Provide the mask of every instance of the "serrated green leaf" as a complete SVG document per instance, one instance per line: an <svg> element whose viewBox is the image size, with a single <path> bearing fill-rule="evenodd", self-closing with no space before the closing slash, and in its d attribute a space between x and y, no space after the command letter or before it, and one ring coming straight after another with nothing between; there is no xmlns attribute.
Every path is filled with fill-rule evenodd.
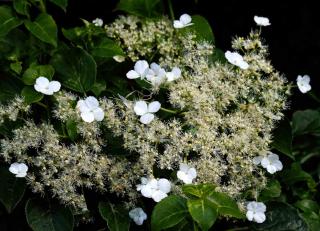
<svg viewBox="0 0 320 231"><path fill-rule="evenodd" d="M191 198L204 198L212 192L214 192L215 186L211 184L201 184L197 185L187 184L188 185L183 185L182 189L185 195L186 195Z"/></svg>
<svg viewBox="0 0 320 231"><path fill-rule="evenodd" d="M56 75L64 86L75 91L83 93L91 90L95 83L97 69L96 64L94 60L91 55L84 50L80 48L72 48L68 49L65 49L56 53L51 59L51 63L60 75Z"/></svg>
<svg viewBox="0 0 320 231"><path fill-rule="evenodd" d="M116 206L108 202L100 202L98 208L99 206L99 212L102 217L107 223L108 227L110 231L124 231L129 230L130 222L129 218L128 211L121 206Z"/></svg>
<svg viewBox="0 0 320 231"><path fill-rule="evenodd" d="M8 168L2 167L0 167L0 200L1 202L5 207L8 213L11 213L18 203L19 203L23 196L26 188L26 182L24 178L19 178L15 177L15 175L10 172L9 171L9 166Z"/></svg>
<svg viewBox="0 0 320 231"><path fill-rule="evenodd" d="M32 86L25 86L22 90L21 95L23 96L26 103L29 104L41 101L43 97L43 94L39 92L35 91L34 87Z"/></svg>
<svg viewBox="0 0 320 231"><path fill-rule="evenodd" d="M292 129L289 121L285 118L275 130L274 129L273 136L274 137L273 140L272 147L294 160L295 159L293 155L292 154L292 137L293 139L292 133Z"/></svg>
<svg viewBox="0 0 320 231"><path fill-rule="evenodd" d="M37 78L41 76L45 77L50 80L52 80L52 78L55 72L54 68L50 65L31 65L24 73L22 79L23 82L27 85L34 85L35 82Z"/></svg>
<svg viewBox="0 0 320 231"><path fill-rule="evenodd" d="M25 25L28 30L36 37L42 41L50 44L54 46L55 47L57 47L57 27L55 22L53 18L49 15L45 13L43 13L38 16L34 22L29 21L25 21Z"/></svg>
<svg viewBox="0 0 320 231"><path fill-rule="evenodd" d="M302 231L307 231L308 229L307 225L304 220L300 217L296 209L288 204L280 202L271 202L266 205L267 209L266 216L266 221L260 224L254 223L252 223L251 229L253 230L266 231L283 231L287 230Z"/></svg>
<svg viewBox="0 0 320 231"><path fill-rule="evenodd" d="M211 192L210 195L207 196L207 201L217 208L219 214L227 216L229 216L237 218L244 218L244 215L240 210L235 200L231 198L231 197L224 193L218 192Z"/></svg>
<svg viewBox="0 0 320 231"><path fill-rule="evenodd" d="M16 12L22 15L24 15L28 17L29 17L29 11L30 3L26 0L13 0L13 6Z"/></svg>
<svg viewBox="0 0 320 231"><path fill-rule="evenodd" d="M116 9L117 10L123 11L128 13L142 17L152 17L160 14L161 9L160 0L120 0L120 1L117 6Z"/></svg>
<svg viewBox="0 0 320 231"><path fill-rule="evenodd" d="M22 24L22 21L14 16L12 12L11 8L4 6L0 6L0 37L4 36L8 33L13 29L17 27Z"/></svg>
<svg viewBox="0 0 320 231"><path fill-rule="evenodd" d="M186 27L186 29L190 29L194 31L194 32L197 36L197 41L200 41L205 40L213 44L215 43L215 39L210 25L208 21L203 17L199 15L193 15L192 17L192 21L193 25L189 27Z"/></svg>
<svg viewBox="0 0 320 231"><path fill-rule="evenodd" d="M160 201L154 208L151 218L151 226L153 231L157 231L165 229L172 227L176 225L182 221L187 217L188 213L187 200L182 197L173 195L168 197L167 197Z"/></svg>
<svg viewBox="0 0 320 231"><path fill-rule="evenodd" d="M68 0L50 0L50 2L54 3L56 5L65 11L66 11L66 9L68 5Z"/></svg>
<svg viewBox="0 0 320 231"><path fill-rule="evenodd" d="M62 206L58 203L52 203L48 201L40 199L29 199L27 203L26 202L25 212L28 224L34 231L73 231L73 226L74 220L72 212L67 208Z"/></svg>
<svg viewBox="0 0 320 231"><path fill-rule="evenodd" d="M203 199L193 199L187 201L188 209L188 210L192 217L199 225L203 231L207 231L214 223L217 218L218 215L217 208L210 203L207 203L207 201Z"/></svg>
<svg viewBox="0 0 320 231"><path fill-rule="evenodd" d="M275 198L280 196L281 192L281 186L279 182L280 181L274 180L276 179L272 179L268 181L266 188L262 190L259 196L259 201L264 201L262 202L272 199L270 198Z"/></svg>
<svg viewBox="0 0 320 231"><path fill-rule="evenodd" d="M292 121L292 129L294 136L296 136L306 134L319 134L320 132L320 112L315 110L308 110L310 109L302 111L297 111L293 114Z"/></svg>

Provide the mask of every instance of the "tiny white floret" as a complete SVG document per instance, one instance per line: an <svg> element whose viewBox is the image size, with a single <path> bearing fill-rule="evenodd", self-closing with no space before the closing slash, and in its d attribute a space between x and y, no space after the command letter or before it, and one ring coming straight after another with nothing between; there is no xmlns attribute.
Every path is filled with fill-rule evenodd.
<svg viewBox="0 0 320 231"><path fill-rule="evenodd" d="M180 165L179 172L178 170L177 175L178 179L182 180L185 184L191 184L194 178L195 179L197 175L196 169L195 168L183 163L181 163Z"/></svg>
<svg viewBox="0 0 320 231"><path fill-rule="evenodd" d="M306 75L302 76L300 75L299 74L297 78L296 82L297 80L297 85L299 89L302 93L305 93L311 90L310 80L310 76Z"/></svg>
<svg viewBox="0 0 320 231"><path fill-rule="evenodd" d="M186 14L184 14L180 16L179 20L174 20L173 27L174 25L174 28L178 29L193 25L193 23L191 23L192 19L190 15Z"/></svg>
<svg viewBox="0 0 320 231"><path fill-rule="evenodd" d="M254 21L255 21L257 25L262 26L268 26L272 24L270 23L268 18L266 17L254 16Z"/></svg>
<svg viewBox="0 0 320 231"><path fill-rule="evenodd" d="M80 112L81 114L81 118L86 122L90 123L94 121L94 120L98 121L102 121L104 117L104 111L99 107L99 103L97 99L95 97L91 96L90 96L83 100L79 100L77 103L77 108Z"/></svg>
<svg viewBox="0 0 320 231"><path fill-rule="evenodd" d="M139 78L144 79L146 76L149 70L149 65L147 61L143 60L140 60L136 62L134 66L134 70L130 70L126 75L128 79L134 79Z"/></svg>
<svg viewBox="0 0 320 231"><path fill-rule="evenodd" d="M144 221L145 220L147 219L147 215L143 210L142 208L138 207L136 208L135 208L129 211L129 217L138 225L142 225Z"/></svg>
<svg viewBox="0 0 320 231"><path fill-rule="evenodd" d="M45 77L41 76L37 78L35 83L34 85L34 89L37 91L46 95L52 95L60 90L61 86L60 82L56 81L50 81Z"/></svg>
<svg viewBox="0 0 320 231"><path fill-rule="evenodd" d="M27 165L23 163L19 163L15 162L10 165L9 170L11 173L15 174L16 177L25 177L27 175L28 167Z"/></svg>
<svg viewBox="0 0 320 231"><path fill-rule="evenodd" d="M140 122L144 124L149 124L154 118L153 112L154 113L155 113L159 111L161 107L161 105L158 101L154 101L148 104L145 101L141 100L139 101L137 101L134 106L134 110L136 114L137 115L141 116L140 118Z"/></svg>
<svg viewBox="0 0 320 231"><path fill-rule="evenodd" d="M247 204L247 211L246 216L249 221L253 221L257 223L263 223L266 219L265 213L266 211L266 207L264 203L260 202L258 202L252 201Z"/></svg>
<svg viewBox="0 0 320 231"><path fill-rule="evenodd" d="M244 70L248 68L249 66L249 64L245 61L244 60L242 56L236 52L232 52L229 51L225 52L225 56L229 63L230 62L232 64L237 66Z"/></svg>
<svg viewBox="0 0 320 231"><path fill-rule="evenodd" d="M95 26L102 27L103 25L103 20L101 18L97 18L92 21L92 22Z"/></svg>
<svg viewBox="0 0 320 231"><path fill-rule="evenodd" d="M261 163L262 167L263 167L271 174L273 174L278 171L281 171L283 167L282 162L279 160L279 156L276 154L269 152L269 155L266 156L261 159Z"/></svg>
<svg viewBox="0 0 320 231"><path fill-rule="evenodd" d="M172 72L168 72L166 73L167 81L170 82L171 82L180 78L181 76L181 72L180 68L177 67L173 67L171 71Z"/></svg>

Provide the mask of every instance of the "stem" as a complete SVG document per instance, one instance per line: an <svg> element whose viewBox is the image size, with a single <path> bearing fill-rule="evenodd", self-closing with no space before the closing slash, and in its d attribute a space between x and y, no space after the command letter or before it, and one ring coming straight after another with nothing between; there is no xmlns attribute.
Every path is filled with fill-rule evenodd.
<svg viewBox="0 0 320 231"><path fill-rule="evenodd" d="M315 93L311 91L307 94L316 101L320 103L320 99L314 94Z"/></svg>
<svg viewBox="0 0 320 231"><path fill-rule="evenodd" d="M320 154L318 153L311 153L307 155L299 161L301 162L299 163L303 164L309 160L311 158L315 156L318 156Z"/></svg>
<svg viewBox="0 0 320 231"><path fill-rule="evenodd" d="M172 110L161 107L160 110L170 113L175 114L177 114L179 112Z"/></svg>
<svg viewBox="0 0 320 231"><path fill-rule="evenodd" d="M46 13L46 7L44 1L46 0L40 0L39 3L39 8L41 12Z"/></svg>
<svg viewBox="0 0 320 231"><path fill-rule="evenodd" d="M48 109L47 105L46 105L41 102L37 102L35 103L45 108L46 109Z"/></svg>
<svg viewBox="0 0 320 231"><path fill-rule="evenodd" d="M170 0L168 0L169 11L171 19L174 20L175 19L174 14L172 3L172 1Z"/></svg>

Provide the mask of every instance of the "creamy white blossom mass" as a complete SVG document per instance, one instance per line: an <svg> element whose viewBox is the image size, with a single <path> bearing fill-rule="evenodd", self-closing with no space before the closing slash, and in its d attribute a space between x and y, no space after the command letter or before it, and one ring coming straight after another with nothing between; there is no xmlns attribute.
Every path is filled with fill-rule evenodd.
<svg viewBox="0 0 320 231"><path fill-rule="evenodd" d="M305 93L311 90L310 80L310 76L306 75L303 76L299 75L298 74L297 81L297 85L299 89L302 93Z"/></svg>
<svg viewBox="0 0 320 231"><path fill-rule="evenodd" d="M15 176L20 178L21 177L25 177L27 175L28 167L27 165L23 163L19 163L15 162L10 165L9 170L11 173L15 174Z"/></svg>
<svg viewBox="0 0 320 231"><path fill-rule="evenodd" d="M37 78L35 83L34 85L34 89L37 91L46 95L52 95L60 90L61 86L60 82L56 81L50 81L45 77L41 76Z"/></svg>

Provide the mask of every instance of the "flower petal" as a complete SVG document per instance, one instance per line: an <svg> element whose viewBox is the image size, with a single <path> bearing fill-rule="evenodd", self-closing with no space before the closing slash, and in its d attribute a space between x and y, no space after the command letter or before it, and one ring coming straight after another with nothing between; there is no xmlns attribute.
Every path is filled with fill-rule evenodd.
<svg viewBox="0 0 320 231"><path fill-rule="evenodd" d="M61 86L60 82L56 81L51 81L49 84L49 89L54 92L58 92L60 90Z"/></svg>
<svg viewBox="0 0 320 231"><path fill-rule="evenodd" d="M49 83L49 80L45 77L41 76L36 79L36 84L40 86L41 88L45 88L48 87Z"/></svg>
<svg viewBox="0 0 320 231"><path fill-rule="evenodd" d="M143 60L140 60L136 62L134 68L135 71L142 77L144 77L149 68L149 65L147 61Z"/></svg>
<svg viewBox="0 0 320 231"><path fill-rule="evenodd" d="M188 175L191 179L191 181L195 178L197 177L197 173L195 168L190 168L188 172Z"/></svg>
<svg viewBox="0 0 320 231"><path fill-rule="evenodd" d="M148 106L146 102L142 100L138 101L137 101L134 106L134 113L135 111L136 115L140 115L141 116L147 113L148 113Z"/></svg>
<svg viewBox="0 0 320 231"><path fill-rule="evenodd" d="M185 25L181 22L178 20L174 20L173 26L174 28L179 29L185 27Z"/></svg>
<svg viewBox="0 0 320 231"><path fill-rule="evenodd" d="M90 123L94 121L94 114L91 112L82 112L81 115L81 119L82 117L83 121Z"/></svg>
<svg viewBox="0 0 320 231"><path fill-rule="evenodd" d="M93 110L94 118L96 121L102 121L104 117L104 112L99 106L97 109Z"/></svg>
<svg viewBox="0 0 320 231"><path fill-rule="evenodd" d="M166 197L167 197L167 194L159 190L156 190L152 195L152 197L155 202L159 202Z"/></svg>
<svg viewBox="0 0 320 231"><path fill-rule="evenodd" d="M180 17L180 22L185 25L191 22L192 20L191 16L187 14L182 14Z"/></svg>
<svg viewBox="0 0 320 231"><path fill-rule="evenodd" d="M148 124L154 119L154 115L150 113L148 113L140 117L140 122L144 124Z"/></svg>
<svg viewBox="0 0 320 231"><path fill-rule="evenodd" d="M170 181L169 181L166 179L162 178L158 180L158 186L159 190L160 190L165 193L169 193L171 190L171 185Z"/></svg>
<svg viewBox="0 0 320 231"><path fill-rule="evenodd" d="M264 213L255 213L253 217L254 218L254 222L255 221L258 223L263 223L266 219L266 217Z"/></svg>
<svg viewBox="0 0 320 231"><path fill-rule="evenodd" d="M252 158L253 164L258 165L262 162L260 161L264 158L261 156L256 156L258 157L254 157L253 160Z"/></svg>
<svg viewBox="0 0 320 231"><path fill-rule="evenodd" d="M140 77L139 73L135 72L137 71L131 70L129 72L128 71L126 75L128 79L135 79Z"/></svg>
<svg viewBox="0 0 320 231"><path fill-rule="evenodd" d="M155 102L151 102L148 106L148 112L151 113L155 113L159 111L161 107L161 104L157 101L153 101Z"/></svg>
<svg viewBox="0 0 320 231"><path fill-rule="evenodd" d="M91 96L90 96L86 98L85 101L85 102L87 106L90 110L93 110L99 107L99 103L97 99L95 97Z"/></svg>
<svg viewBox="0 0 320 231"><path fill-rule="evenodd" d="M249 221L252 221L253 219L253 215L254 215L253 211L249 210L248 212L247 210L246 216Z"/></svg>
<svg viewBox="0 0 320 231"><path fill-rule="evenodd" d="M10 165L9 170L10 172L14 174L18 174L19 172L19 163L14 163Z"/></svg>

